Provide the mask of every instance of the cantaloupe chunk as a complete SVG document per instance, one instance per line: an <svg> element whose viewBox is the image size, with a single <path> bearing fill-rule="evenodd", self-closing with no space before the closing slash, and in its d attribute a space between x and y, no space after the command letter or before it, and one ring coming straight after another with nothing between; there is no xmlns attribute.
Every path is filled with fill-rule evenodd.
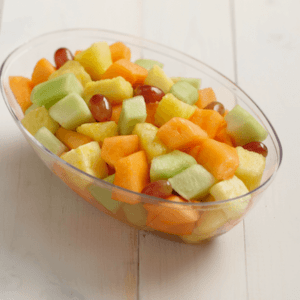
<svg viewBox="0 0 300 300"><path fill-rule="evenodd" d="M120 105L116 105L112 106L112 110L111 121L114 121L117 125L119 120L119 119L122 109L122 104L118 104Z"/></svg>
<svg viewBox="0 0 300 300"><path fill-rule="evenodd" d="M48 80L51 74L53 74L56 70L55 68L47 59L43 58L39 60L35 66L31 79L34 86L39 84Z"/></svg>
<svg viewBox="0 0 300 300"><path fill-rule="evenodd" d="M154 125L155 123L155 115L157 108L159 104L159 102L155 102L153 103L146 103L146 105L147 117L145 121L146 123L150 123Z"/></svg>
<svg viewBox="0 0 300 300"><path fill-rule="evenodd" d="M165 94L169 92L171 88L174 83L173 82L165 73L162 68L161 69L158 65L154 65L151 70L149 70L148 74L144 82L145 85L148 85L155 86L161 89Z"/></svg>
<svg viewBox="0 0 300 300"><path fill-rule="evenodd" d="M206 106L212 102L218 101L217 100L215 94L212 88L203 88L205 89L198 90L199 95L199 99L198 100L195 104L198 108L202 109L206 107Z"/></svg>
<svg viewBox="0 0 300 300"><path fill-rule="evenodd" d="M91 97L96 94L100 94L104 96L114 105L121 104L123 100L128 99L133 97L133 89L130 83L121 77L115 77L117 78L96 81L87 83L82 96L84 100L88 103Z"/></svg>
<svg viewBox="0 0 300 300"><path fill-rule="evenodd" d="M109 48L110 48L112 61L115 62L121 59L125 59L130 61L131 57L131 51L129 47L128 47L123 43L119 41L110 45Z"/></svg>
<svg viewBox="0 0 300 300"><path fill-rule="evenodd" d="M23 112L25 112L32 104L30 97L34 85L30 79L20 76L11 76L10 75L9 80L10 87L15 97Z"/></svg>
<svg viewBox="0 0 300 300"><path fill-rule="evenodd" d="M105 138L103 142L101 155L105 162L111 166L115 167L116 163L120 159L136 152L139 150L139 139L137 135L130 135L126 136L125 135L121 136L117 136Z"/></svg>
<svg viewBox="0 0 300 300"><path fill-rule="evenodd" d="M207 133L197 125L188 120L178 117L174 117L162 126L157 132L158 137L165 145L171 149L183 150L197 145L202 139L207 139L208 137Z"/></svg>

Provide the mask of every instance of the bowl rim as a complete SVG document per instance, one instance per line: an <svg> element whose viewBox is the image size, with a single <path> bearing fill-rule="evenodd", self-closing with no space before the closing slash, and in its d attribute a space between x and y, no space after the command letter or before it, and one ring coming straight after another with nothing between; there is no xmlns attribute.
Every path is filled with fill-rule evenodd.
<svg viewBox="0 0 300 300"><path fill-rule="evenodd" d="M44 152L44 154L49 155L54 161L58 160L60 164L67 166L67 167L92 180L104 188L119 190L124 193L133 195L134 196L142 197L141 202L147 202L143 200L146 199L151 203L159 202L160 204L165 203L171 203L175 205L198 207L208 207L235 201L243 199L243 198L248 199L248 197L262 189L271 183L277 174L282 162L283 154L282 146L278 135L273 126L265 114L249 95L233 81L207 64L181 51L165 45L133 35L115 31L93 28L68 28L70 29L65 29L47 32L37 36L25 42L10 52L3 61L0 68L0 88L5 103L9 111L17 125L23 134L27 137ZM117 35L142 41L151 44L151 46L158 46L177 53L203 65L230 83L252 102L263 116L273 132L278 147L277 156L277 164L271 176L257 188L247 193L240 196L224 200L209 202L203 202L199 201L193 202L177 202L151 196L126 189L115 185L102 179L93 176L71 165L50 151L30 134L22 124L9 104L3 86L3 72L10 58L14 56L15 53L23 48L25 48L34 42L42 38L53 35L60 34L71 32L79 32L94 32ZM140 46L142 48L146 47Z"/></svg>

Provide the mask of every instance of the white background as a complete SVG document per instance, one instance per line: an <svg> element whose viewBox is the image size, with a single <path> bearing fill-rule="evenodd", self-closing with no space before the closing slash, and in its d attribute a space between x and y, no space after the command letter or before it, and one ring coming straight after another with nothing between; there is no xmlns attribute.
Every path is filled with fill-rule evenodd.
<svg viewBox="0 0 300 300"><path fill-rule="evenodd" d="M0 37L0 62L16 47L37 35L54 30L78 27L108 29L143 37L181 50L210 65L240 85L259 105L273 124L282 142L284 155L283 163L275 180L253 211L233 230L210 243L200 246L183 245L163 240L147 233L130 228L96 210L69 189L45 167L24 139L2 101L0 105L0 300L92 300L96 299L111 300L128 299L141 300L198 300L295 300L300 299L300 229L299 162L300 96L300 2L296 0L143 0L25 0L5 0Z"/></svg>

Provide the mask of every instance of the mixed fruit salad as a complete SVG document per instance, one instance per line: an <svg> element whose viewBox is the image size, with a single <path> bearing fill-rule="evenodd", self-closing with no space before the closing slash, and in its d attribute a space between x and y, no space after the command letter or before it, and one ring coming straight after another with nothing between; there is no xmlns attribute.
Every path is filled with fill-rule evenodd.
<svg viewBox="0 0 300 300"><path fill-rule="evenodd" d="M83 188L110 212L115 213L122 209L129 223L180 236L185 241L194 242L213 236L214 232L230 220L237 220L242 216L248 205L251 195L245 195L259 186L265 167L268 148L262 143L268 134L262 125L247 111L238 105L229 111L218 101L212 87L200 88L201 78L170 77L163 71L164 63L149 59L141 59L131 62L131 50L123 42L117 42L110 45L103 41L95 43L83 51L78 51L73 55L68 48L59 48L54 55L55 65L43 57L35 64L31 79L20 76L10 76L9 81L11 89L24 114L22 124L33 136L51 152L75 167L91 175L128 190L164 199L164 204L144 203L134 194L130 197L124 197L116 192L105 198L102 188L92 184ZM212 202L243 196L239 200L227 203L223 208L201 212L191 206L181 207L173 203L200 202Z"/></svg>

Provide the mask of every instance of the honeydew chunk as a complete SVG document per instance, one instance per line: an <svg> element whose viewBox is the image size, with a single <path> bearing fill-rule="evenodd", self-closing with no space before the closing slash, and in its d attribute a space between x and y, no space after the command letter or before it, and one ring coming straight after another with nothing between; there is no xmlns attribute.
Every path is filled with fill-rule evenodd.
<svg viewBox="0 0 300 300"><path fill-rule="evenodd" d="M167 122L174 117L180 117L185 119L189 119L195 111L196 107L190 105L183 102L176 98L173 94L169 93L162 98L163 99L159 102L155 115L155 125L159 127L166 123Z"/></svg>
<svg viewBox="0 0 300 300"><path fill-rule="evenodd" d="M38 141L42 144L50 151L56 155L59 156L64 152L68 151L68 148L50 131L45 127L41 127L34 136Z"/></svg>
<svg viewBox="0 0 300 300"><path fill-rule="evenodd" d="M234 176L228 180L221 181L212 186L210 190L210 194L214 197L216 201L226 200L241 196L247 194L249 191L244 183L238 177ZM240 218L244 212L248 205L252 196L248 195L236 200L231 201L222 205L222 208L228 219L234 220Z"/></svg>
<svg viewBox="0 0 300 300"><path fill-rule="evenodd" d="M199 96L197 89L186 81L179 81L173 85L170 90L170 94L171 93L178 99L190 105L194 105L198 100Z"/></svg>
<svg viewBox="0 0 300 300"><path fill-rule="evenodd" d="M137 124L136 124L132 133L133 134L138 136L139 138L140 148L146 152L148 161L151 162L153 158L167 153L171 150L164 144L162 142L156 135L158 130L158 128L152 124L148 123L139 123Z"/></svg>
<svg viewBox="0 0 300 300"><path fill-rule="evenodd" d="M49 80L50 80L64 74L69 73L73 73L80 82L84 88L86 84L92 80L90 76L85 70L82 65L78 62L73 60L69 60L62 66L57 70L49 76Z"/></svg>
<svg viewBox="0 0 300 300"><path fill-rule="evenodd" d="M39 107L27 113L24 117L21 122L24 127L34 136L41 127L45 127L51 132L54 134L58 129L59 128L59 124L54 120L52 118L49 114L49 113L45 107Z"/></svg>
<svg viewBox="0 0 300 300"><path fill-rule="evenodd" d="M207 171L204 167L198 164L194 164L180 173L168 179L171 184L173 189L180 195L184 198L188 200L197 199L201 198L207 195L211 186L215 183L215 179L212 174Z"/></svg>
<svg viewBox="0 0 300 300"><path fill-rule="evenodd" d="M24 114L25 115L26 115L30 112L39 107L38 105L34 104L32 104L32 105L28 107Z"/></svg>
<svg viewBox="0 0 300 300"><path fill-rule="evenodd" d="M178 77L171 77L171 79L174 83L174 84L180 81L184 81L190 84L196 88L198 90L200 87L201 83L201 79L195 78Z"/></svg>
<svg viewBox="0 0 300 300"><path fill-rule="evenodd" d="M81 84L77 79L73 73L68 73L39 84L33 88L31 95L31 102L39 106L43 106L48 109L60 100L66 96L71 93L75 93L81 95L83 91L83 88Z"/></svg>
<svg viewBox="0 0 300 300"><path fill-rule="evenodd" d="M262 125L248 112L240 106L236 105L225 117L227 124L227 132L233 137L235 141L238 146L242 146L250 142L257 141L262 141L266 139L268 133Z"/></svg>
<svg viewBox="0 0 300 300"><path fill-rule="evenodd" d="M119 104L123 102L123 100L128 99L133 97L133 89L131 84L122 77L119 76L112 79L99 80L99 81L87 83L82 96L86 103L88 104L91 97L96 94L100 94L104 96L114 105Z"/></svg>
<svg viewBox="0 0 300 300"><path fill-rule="evenodd" d="M239 158L239 166L236 171L235 174L238 178L242 180L249 190L249 191L253 190L259 186L261 181L262 176L265 168L266 160L264 156L255 152L249 151L241 147L236 147Z"/></svg>
<svg viewBox="0 0 300 300"><path fill-rule="evenodd" d="M145 122L147 116L145 100L144 100L143 96L137 96L130 99L125 100L122 105L122 108L118 124L119 133L122 135L130 135L132 132L136 124Z"/></svg>
<svg viewBox="0 0 300 300"><path fill-rule="evenodd" d="M178 150L175 150L170 153L153 158L150 169L150 178L151 182L163 179L168 179L183 171L193 165L197 163L195 159L191 156L185 153Z"/></svg>
<svg viewBox="0 0 300 300"><path fill-rule="evenodd" d="M87 105L83 99L76 93L72 93L67 96L55 104L49 109L49 113L52 118L59 123L62 127L66 129L73 130L82 124L91 121L92 115Z"/></svg>
<svg viewBox="0 0 300 300"><path fill-rule="evenodd" d="M118 128L117 124L113 121L110 121L106 122L86 123L76 128L77 132L85 135L100 143L100 147L102 145L105 138L114 136L118 135Z"/></svg>
<svg viewBox="0 0 300 300"><path fill-rule="evenodd" d="M149 85L157 87L161 89L165 94L169 92L173 84L173 82L165 73L162 68L161 69L158 65L154 65L148 72L148 74L144 82L145 85Z"/></svg>
<svg viewBox="0 0 300 300"><path fill-rule="evenodd" d="M85 69L90 75L93 80L100 80L102 75L108 68L112 64L112 60L109 45L105 42L97 42L87 49L81 52L74 57L74 60L79 62Z"/></svg>
<svg viewBox="0 0 300 300"><path fill-rule="evenodd" d="M147 216L147 212L142 203L137 203L139 204L124 204L123 209L124 212L128 222L136 226L142 227L146 226Z"/></svg>
<svg viewBox="0 0 300 300"><path fill-rule="evenodd" d="M156 65L160 67L162 69L164 67L163 63L161 63L155 60L149 59L139 59L135 61L135 65L136 64L144 68L149 71L149 70L153 68L154 65Z"/></svg>
<svg viewBox="0 0 300 300"><path fill-rule="evenodd" d="M88 143L71 150L61 155L61 159L65 160L66 162L79 169L91 175L101 179L107 177L108 173L107 166L103 159L101 157L101 149L98 142L94 141L89 143Z"/></svg>

